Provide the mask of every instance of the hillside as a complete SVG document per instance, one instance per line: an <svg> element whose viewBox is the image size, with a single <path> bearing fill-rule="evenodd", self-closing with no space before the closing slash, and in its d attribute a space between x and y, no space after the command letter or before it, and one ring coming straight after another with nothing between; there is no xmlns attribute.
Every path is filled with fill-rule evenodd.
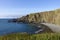
<svg viewBox="0 0 60 40"><path fill-rule="evenodd" d="M60 33L51 33L39 34L23 34L18 33L14 34L9 34L4 36L0 36L0 40L60 40Z"/></svg>
<svg viewBox="0 0 60 40"><path fill-rule="evenodd" d="M32 13L28 15L24 16L20 18L18 18L14 21L13 19L14 22L19 22L32 23L49 23L56 24L60 25L60 9L55 9L57 10L50 11L40 12L36 13Z"/></svg>

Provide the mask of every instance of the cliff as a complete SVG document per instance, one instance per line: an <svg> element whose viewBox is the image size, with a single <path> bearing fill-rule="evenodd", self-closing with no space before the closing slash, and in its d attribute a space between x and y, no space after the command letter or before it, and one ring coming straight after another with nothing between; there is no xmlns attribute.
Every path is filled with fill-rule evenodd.
<svg viewBox="0 0 60 40"><path fill-rule="evenodd" d="M47 11L43 12L33 13L30 14L17 19L16 23L17 22L21 22L32 23L51 23L60 25L60 9L55 9L57 10Z"/></svg>

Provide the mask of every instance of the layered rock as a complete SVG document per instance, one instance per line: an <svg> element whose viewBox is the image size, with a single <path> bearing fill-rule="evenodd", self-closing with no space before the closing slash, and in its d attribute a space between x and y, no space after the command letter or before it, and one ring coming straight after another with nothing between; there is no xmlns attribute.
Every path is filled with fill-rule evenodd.
<svg viewBox="0 0 60 40"><path fill-rule="evenodd" d="M60 25L60 9L56 9L58 10L48 11L35 13L32 13L26 16L24 16L20 18L17 19L17 22L21 22L34 23L51 23Z"/></svg>

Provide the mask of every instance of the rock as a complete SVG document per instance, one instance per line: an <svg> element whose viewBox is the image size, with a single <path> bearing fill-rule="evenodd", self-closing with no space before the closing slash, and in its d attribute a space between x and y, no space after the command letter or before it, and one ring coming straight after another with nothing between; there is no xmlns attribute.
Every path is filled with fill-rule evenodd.
<svg viewBox="0 0 60 40"><path fill-rule="evenodd" d="M60 9L55 9L57 10L48 11L35 13L32 13L26 16L24 16L20 18L18 18L16 22L20 22L27 23L49 23L56 24L60 25ZM15 20L14 21L15 23Z"/></svg>
<svg viewBox="0 0 60 40"><path fill-rule="evenodd" d="M12 20L8 20L8 22L17 22L17 19L10 19Z"/></svg>

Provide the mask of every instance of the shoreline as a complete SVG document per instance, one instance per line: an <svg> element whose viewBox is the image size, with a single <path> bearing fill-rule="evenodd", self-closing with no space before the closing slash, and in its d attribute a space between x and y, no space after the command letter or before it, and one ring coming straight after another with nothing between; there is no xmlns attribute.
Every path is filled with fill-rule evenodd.
<svg viewBox="0 0 60 40"><path fill-rule="evenodd" d="M39 23L40 24L29 24L39 28L40 29L34 32L36 33L54 33L48 26L44 25Z"/></svg>
<svg viewBox="0 0 60 40"><path fill-rule="evenodd" d="M50 33L50 32L53 33L53 31L47 26L40 23L24 23L25 24L31 25L33 27L37 27L38 29L38 30L34 32L36 33L47 33L45 32ZM19 24L22 22L15 22ZM15 23L14 21L13 23ZM23 24L23 22L21 23Z"/></svg>

